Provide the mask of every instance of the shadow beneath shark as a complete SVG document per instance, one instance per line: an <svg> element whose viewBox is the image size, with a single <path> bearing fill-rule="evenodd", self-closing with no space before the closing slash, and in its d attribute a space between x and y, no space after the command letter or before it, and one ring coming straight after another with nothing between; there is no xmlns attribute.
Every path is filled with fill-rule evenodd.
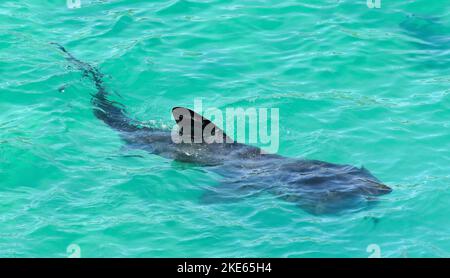
<svg viewBox="0 0 450 278"><path fill-rule="evenodd" d="M66 56L67 60L74 65L93 81L97 91L93 96L92 101L95 116L120 134L121 138L131 147L141 149L165 158L201 166L223 177L219 186L213 187L206 191L201 199L205 203L212 203L233 201L265 192L271 193L283 200L294 203L304 210L312 214L333 214L353 209L363 208L376 201L376 196L384 195L391 192L391 188L383 184L365 168L359 168L348 165L340 165L314 160L304 160L285 157L275 154L264 154L259 148L239 143L232 140L221 130L208 120L193 111L186 108L178 107L173 108L172 113L179 126L180 135L192 134L191 141L182 143L174 143L172 136L170 131L144 126L128 117L124 107L120 104L110 101L102 79L103 75L94 67L77 59L59 44L54 43ZM195 130L186 131L190 129L200 128L200 136L208 136L203 132L205 127L213 125L212 136L225 139L223 143L195 143ZM190 124L184 126L182 122Z"/></svg>
<svg viewBox="0 0 450 278"><path fill-rule="evenodd" d="M419 62L418 65L422 71L425 67L428 69L447 69L450 62L450 37L447 26L442 23L439 17L430 17L411 14L406 16L404 20L399 25L402 32L410 38L411 44L415 47L414 51L410 52L409 62L414 63Z"/></svg>

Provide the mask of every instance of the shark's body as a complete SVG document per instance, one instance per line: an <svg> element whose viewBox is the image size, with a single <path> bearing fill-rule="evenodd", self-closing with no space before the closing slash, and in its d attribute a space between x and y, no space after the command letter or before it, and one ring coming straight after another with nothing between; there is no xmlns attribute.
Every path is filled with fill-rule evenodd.
<svg viewBox="0 0 450 278"><path fill-rule="evenodd" d="M213 188L204 194L202 200L208 202L228 201L263 192L269 192L284 200L292 202L309 212L315 214L336 213L347 209L360 208L374 200L375 196L389 193L391 189L382 183L365 169L346 165L339 165L320 161L295 159L273 154L264 154L259 148L235 142L231 143L174 143L170 131L143 126L128 117L126 112L121 105L108 100L108 95L102 80L102 74L95 68L90 65L75 58L62 46L55 44L67 55L67 59L81 70L93 81L97 91L92 100L95 116L109 126L120 133L123 140L129 145L169 159L190 163L205 167L222 176L221 185Z"/></svg>

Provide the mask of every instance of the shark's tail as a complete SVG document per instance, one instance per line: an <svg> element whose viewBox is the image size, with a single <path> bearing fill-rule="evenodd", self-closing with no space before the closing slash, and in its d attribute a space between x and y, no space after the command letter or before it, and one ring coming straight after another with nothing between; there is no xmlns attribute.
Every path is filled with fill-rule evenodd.
<svg viewBox="0 0 450 278"><path fill-rule="evenodd" d="M82 71L84 76L89 77L93 82L97 91L93 96L91 101L94 107L94 115L112 128L124 132L131 132L141 129L134 122L133 120L128 117L126 111L120 103L113 102L108 99L108 93L103 81L103 74L96 68L87 63L76 58L61 45L57 43L51 42L51 44L55 46L66 55L66 59L72 64Z"/></svg>

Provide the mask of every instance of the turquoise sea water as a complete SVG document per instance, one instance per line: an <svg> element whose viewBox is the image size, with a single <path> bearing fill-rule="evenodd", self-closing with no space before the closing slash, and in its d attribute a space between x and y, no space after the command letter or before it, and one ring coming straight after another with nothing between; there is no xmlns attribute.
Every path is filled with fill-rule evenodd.
<svg viewBox="0 0 450 278"><path fill-rule="evenodd" d="M368 9L365 0L323 1L207 1L81 0L81 9L68 9L64 0L5 1L0 2L0 257L67 257L70 244L79 246L82 257L365 257L372 255L386 257L450 257L450 125L450 10L447 1L383 1L380 9ZM202 168L165 159L142 151L126 149L118 134L93 116L90 95L96 91L91 82L69 64L49 41L63 45L79 58L96 66L104 73L107 86L138 120L158 125L172 126L170 109L175 106L193 107L193 98L202 98L204 107L257 107L280 108L280 154L365 167L394 190L371 209L341 215L315 216L268 194L234 203L206 205L199 201L204 187L218 185L217 176ZM373 243L380 252L368 252L367 247Z"/></svg>

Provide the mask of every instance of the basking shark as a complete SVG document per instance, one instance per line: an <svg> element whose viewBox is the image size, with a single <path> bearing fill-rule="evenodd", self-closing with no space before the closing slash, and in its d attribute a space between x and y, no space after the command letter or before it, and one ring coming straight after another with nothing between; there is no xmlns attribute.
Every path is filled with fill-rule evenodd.
<svg viewBox="0 0 450 278"><path fill-rule="evenodd" d="M281 199L295 204L304 210L314 215L333 214L350 210L356 210L366 207L377 200L376 196L384 195L393 191L389 187L383 184L366 169L347 165L340 165L314 160L299 159L286 157L276 154L267 154L257 147L235 142L210 121L190 109L179 107L172 108L173 116L178 124L189 122L191 126L181 125L178 134L192 136L192 141L174 142L171 131L146 126L130 118L124 106L107 98L109 96L103 81L103 75L97 68L77 59L62 46L53 42L65 55L67 60L93 81L97 92L92 96L93 111L95 116L120 134L123 141L128 145L168 159L189 163L204 167L222 177L219 185L205 191L201 199L205 203L227 202L238 200L265 192L271 193ZM212 143L194 143L195 128L200 128L200 134L205 135L204 130L206 126L213 126L213 132L205 136L222 137L226 139L219 143L213 140Z"/></svg>

